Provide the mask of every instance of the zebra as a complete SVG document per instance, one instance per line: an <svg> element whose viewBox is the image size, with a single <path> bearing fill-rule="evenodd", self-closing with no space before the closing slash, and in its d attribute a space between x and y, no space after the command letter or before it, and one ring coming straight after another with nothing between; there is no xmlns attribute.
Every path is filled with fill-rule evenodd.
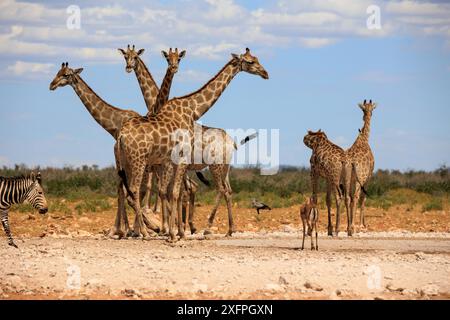
<svg viewBox="0 0 450 320"><path fill-rule="evenodd" d="M37 174L32 173L28 176L10 177L0 177L0 216L3 227L7 237L8 237L8 245L18 248L13 240L9 226L8 217L8 211L13 204L18 204L27 201L36 209L38 210L40 214L45 214L48 210L48 206L41 183L41 175L39 171Z"/></svg>

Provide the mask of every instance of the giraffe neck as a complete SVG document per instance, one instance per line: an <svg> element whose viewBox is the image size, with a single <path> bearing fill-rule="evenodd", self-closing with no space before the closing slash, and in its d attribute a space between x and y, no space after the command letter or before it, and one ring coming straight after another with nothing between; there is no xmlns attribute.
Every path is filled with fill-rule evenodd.
<svg viewBox="0 0 450 320"><path fill-rule="evenodd" d="M170 67L168 67L164 78L162 83L154 105L152 109L153 113L148 111L147 115L153 114L153 115L157 114L168 100L168 99L170 92L172 82L174 75L174 73L172 72Z"/></svg>
<svg viewBox="0 0 450 320"><path fill-rule="evenodd" d="M177 98L184 107L185 105L184 101L187 101L187 106L193 110L193 121L197 120L209 110L214 104L231 81L237 73L241 70L238 63L233 58L214 77L199 90L189 95Z"/></svg>
<svg viewBox="0 0 450 320"><path fill-rule="evenodd" d="M76 79L71 85L88 111L96 121L99 124L109 133L115 138L116 138L123 122L130 117L131 112L116 108L110 105L100 98L82 79L79 75L75 75Z"/></svg>
<svg viewBox="0 0 450 320"><path fill-rule="evenodd" d="M135 73L137 79L142 93L144 98L145 103L149 113L150 113L154 110L153 108L157 98L159 91L159 89L156 83L148 69L143 61L138 56L136 68L134 69Z"/></svg>
<svg viewBox="0 0 450 320"><path fill-rule="evenodd" d="M353 147L355 147L361 144L368 144L369 141L370 129L371 115L366 113L364 113L363 119L364 123L362 129L353 145Z"/></svg>
<svg viewBox="0 0 450 320"><path fill-rule="evenodd" d="M361 136L362 134L367 141L368 141L370 133L370 129L371 115L367 113L365 113L363 117L364 124L362 129L361 130Z"/></svg>

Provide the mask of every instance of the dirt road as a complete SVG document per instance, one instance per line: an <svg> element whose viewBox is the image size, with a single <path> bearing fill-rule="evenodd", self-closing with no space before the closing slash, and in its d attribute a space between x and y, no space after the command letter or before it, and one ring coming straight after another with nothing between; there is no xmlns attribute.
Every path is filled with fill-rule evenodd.
<svg viewBox="0 0 450 320"><path fill-rule="evenodd" d="M237 233L230 239L217 234L206 240L196 235L176 244L170 244L161 239L146 241L132 239L128 240L112 240L100 235L62 237L26 238L18 241L19 249L8 247L5 242L0 244L0 295L1 299L52 298L114 298L176 298L199 299L207 298L316 299L382 298L413 299L450 298L450 233L373 232L350 238L329 239L321 233L318 252L309 250L309 238L305 251L298 250L301 244L297 231L263 232Z"/></svg>

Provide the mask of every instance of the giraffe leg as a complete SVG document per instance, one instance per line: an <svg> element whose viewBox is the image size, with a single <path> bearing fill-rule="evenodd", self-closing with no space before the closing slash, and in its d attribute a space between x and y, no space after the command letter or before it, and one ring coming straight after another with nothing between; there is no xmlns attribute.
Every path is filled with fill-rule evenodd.
<svg viewBox="0 0 450 320"><path fill-rule="evenodd" d="M180 164L175 167L175 173L173 176L173 184L171 192L171 205L170 203L171 210L169 227L169 231L170 241L176 241L175 233L174 232L175 214L177 214L178 229L178 233L182 239L184 237L184 233L181 226L182 224L181 208L180 197L180 193L181 181L184 176L185 170L185 165Z"/></svg>
<svg viewBox="0 0 450 320"><path fill-rule="evenodd" d="M217 210L220 203L220 201L222 197L222 194L219 190L216 194L215 203L213 208L210 214L208 219L208 223L207 227L204 232L205 235L213 233L210 230L213 224Z"/></svg>
<svg viewBox="0 0 450 320"><path fill-rule="evenodd" d="M312 230L311 229L311 236L310 234L311 242L311 250L314 250L315 249L314 244L314 239L312 231L313 232L313 230ZM312 214L314 214L310 212L310 218ZM313 229L314 225L312 223L312 228Z"/></svg>
<svg viewBox="0 0 450 320"><path fill-rule="evenodd" d="M108 235L108 236L112 238L115 236L119 236L117 237L121 238L127 234L129 229L124 232L121 228L121 224L124 219L126 220L126 224L128 224L128 219L126 215L125 204L125 196L123 188L123 184L121 180L118 184L118 207L116 215L115 222L113 227L110 231Z"/></svg>
<svg viewBox="0 0 450 320"><path fill-rule="evenodd" d="M335 234L337 237L339 233L340 221L340 215L341 199L337 191L336 193L335 191L336 212L336 219L335 230Z"/></svg>
<svg viewBox="0 0 450 320"><path fill-rule="evenodd" d="M306 226L305 219L303 216L301 217L303 228L303 232L302 245L301 250L304 250L304 245L306 234Z"/></svg>
<svg viewBox="0 0 450 320"><path fill-rule="evenodd" d="M318 212L316 212L317 214L315 217L314 226L315 231L316 243L316 251L318 251L318 238L317 223L318 217Z"/></svg>
<svg viewBox="0 0 450 320"><path fill-rule="evenodd" d="M190 197L188 211L189 209L189 225L191 233L191 234L195 234L196 233L196 229L193 222L195 210L195 199L196 195L195 192L190 192Z"/></svg>
<svg viewBox="0 0 450 320"><path fill-rule="evenodd" d="M169 212L170 204L168 207L168 192L170 177L169 177L172 173L172 166L168 167L165 166L160 172L158 179L158 196L160 197L161 201L162 228L161 233L163 235L169 235Z"/></svg>
<svg viewBox="0 0 450 320"><path fill-rule="evenodd" d="M234 226L232 214L232 191L231 186L229 182L229 177L228 173L229 169L228 168L226 176L224 178L225 192L224 196L227 204L228 215L229 225L229 230L227 234L227 236L231 236L234 231Z"/></svg>
<svg viewBox="0 0 450 320"><path fill-rule="evenodd" d="M6 235L8 239L8 245L18 248L16 244L15 244L10 230L8 218L8 211L6 210L2 211L1 212L1 216L0 216L3 227Z"/></svg>
<svg viewBox="0 0 450 320"><path fill-rule="evenodd" d="M347 232L348 234L348 236L352 236L354 232L354 221L355 213L357 205L359 198L360 188L357 184L355 187L355 190L352 197L351 196L350 213L350 221Z"/></svg>
<svg viewBox="0 0 450 320"><path fill-rule="evenodd" d="M150 210L150 201L152 192L153 176L153 171L148 168L145 173L146 173L145 186L145 194L142 200L142 203L144 212L146 212Z"/></svg>
<svg viewBox="0 0 450 320"><path fill-rule="evenodd" d="M133 236L138 237L142 236L148 239L149 235L144 223L142 209L140 205L140 190L142 179L145 169L145 165L140 165L133 173L130 185L130 189L132 193L132 198L131 205L135 212L135 220L133 228Z"/></svg>
<svg viewBox="0 0 450 320"><path fill-rule="evenodd" d="M216 187L216 194L215 203L213 208L209 216L207 229L205 229L204 234L207 235L212 233L210 229L212 226L222 197L225 197L225 189L222 182L221 171L219 167L217 166L211 165L209 168L215 183Z"/></svg>
<svg viewBox="0 0 450 320"><path fill-rule="evenodd" d="M328 236L333 236L333 227L331 217L331 188L330 184L327 183L327 187L326 202L328 214Z"/></svg>
<svg viewBox="0 0 450 320"><path fill-rule="evenodd" d="M361 194L360 201L360 227L362 230L366 230L367 229L367 225L365 219L364 211L365 209L366 195L363 191Z"/></svg>

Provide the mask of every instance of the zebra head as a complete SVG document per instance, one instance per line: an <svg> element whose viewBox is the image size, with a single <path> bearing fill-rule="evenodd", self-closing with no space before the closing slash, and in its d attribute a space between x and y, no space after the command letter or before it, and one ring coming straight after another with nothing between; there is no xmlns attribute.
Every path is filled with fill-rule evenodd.
<svg viewBox="0 0 450 320"><path fill-rule="evenodd" d="M37 174L31 173L29 178L32 182L26 195L26 199L34 208L38 210L40 214L45 214L48 210L48 206L41 183L41 175L39 171Z"/></svg>
<svg viewBox="0 0 450 320"><path fill-rule="evenodd" d="M50 84L49 89L53 91L54 90L59 87L62 87L69 84L70 85L77 82L77 75L79 75L83 70L83 68L73 69L72 70L69 66L68 68L68 62L62 63L62 64L60 69L53 80Z"/></svg>

